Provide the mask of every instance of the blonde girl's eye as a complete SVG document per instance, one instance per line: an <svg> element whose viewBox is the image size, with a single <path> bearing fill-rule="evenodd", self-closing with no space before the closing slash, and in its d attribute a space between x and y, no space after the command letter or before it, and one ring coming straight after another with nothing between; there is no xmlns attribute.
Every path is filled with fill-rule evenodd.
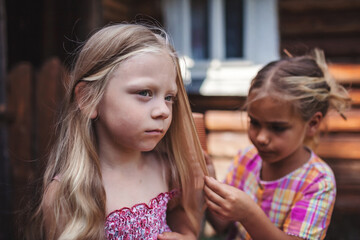
<svg viewBox="0 0 360 240"><path fill-rule="evenodd" d="M149 90L142 90L138 92L138 95L145 97L151 97L152 96L152 92Z"/></svg>
<svg viewBox="0 0 360 240"><path fill-rule="evenodd" d="M165 97L165 100L172 103L175 101L176 96L170 95L169 95Z"/></svg>

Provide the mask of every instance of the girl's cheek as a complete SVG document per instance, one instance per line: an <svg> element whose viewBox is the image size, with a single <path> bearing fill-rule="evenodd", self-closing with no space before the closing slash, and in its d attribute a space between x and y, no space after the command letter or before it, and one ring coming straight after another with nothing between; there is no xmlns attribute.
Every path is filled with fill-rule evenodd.
<svg viewBox="0 0 360 240"><path fill-rule="evenodd" d="M254 140L254 132L253 131L249 129L248 132L248 136L250 140L250 141L254 143L253 138Z"/></svg>

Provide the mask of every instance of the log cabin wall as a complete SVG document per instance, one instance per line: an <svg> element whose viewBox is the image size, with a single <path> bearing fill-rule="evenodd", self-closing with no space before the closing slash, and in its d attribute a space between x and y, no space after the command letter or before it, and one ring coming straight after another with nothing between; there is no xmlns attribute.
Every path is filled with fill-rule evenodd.
<svg viewBox="0 0 360 240"><path fill-rule="evenodd" d="M280 44L280 49L286 49L294 55L300 55L315 47L318 47L324 50L327 58L333 62L360 63L360 19L359 15L360 11L360 1L352 0L343 1L339 0L279 0L278 4L279 20Z"/></svg>
<svg viewBox="0 0 360 240"><path fill-rule="evenodd" d="M329 163L335 173L338 193L332 221L326 239L360 239L359 223L355 223L360 216L359 202L360 198L360 153L358 149L360 138L359 118L360 110L359 98L360 92L360 8L360 1L352 0L347 1L335 0L320 0L316 1L308 0L279 0L278 5L279 11L280 49L286 49L294 55L301 55L316 47L323 49L327 59L330 63L330 69L333 76L349 90L353 101L352 110L348 113L349 117L348 121L339 121L338 116L329 115L324 125L321 143L316 152Z"/></svg>
<svg viewBox="0 0 360 240"><path fill-rule="evenodd" d="M155 22L162 25L163 19L161 8L161 0L152 0L150 5L148 0L102 0L103 11L104 21L108 23L115 22L124 22L122 21L131 22L137 21L140 22L148 22L152 21L154 25Z"/></svg>

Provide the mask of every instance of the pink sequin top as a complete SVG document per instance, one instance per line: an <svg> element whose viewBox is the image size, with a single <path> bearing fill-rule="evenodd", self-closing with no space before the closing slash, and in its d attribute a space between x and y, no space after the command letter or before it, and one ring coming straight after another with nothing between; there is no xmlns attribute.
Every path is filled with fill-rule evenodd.
<svg viewBox="0 0 360 240"><path fill-rule="evenodd" d="M156 240L158 234L165 232L171 231L166 222L166 216L167 204L173 197L178 195L179 191L173 190L169 192L161 193L156 197L150 200L149 204L143 203L137 204L130 208L125 207L119 210L116 210L110 213L106 218L105 229L106 236L108 240Z"/></svg>

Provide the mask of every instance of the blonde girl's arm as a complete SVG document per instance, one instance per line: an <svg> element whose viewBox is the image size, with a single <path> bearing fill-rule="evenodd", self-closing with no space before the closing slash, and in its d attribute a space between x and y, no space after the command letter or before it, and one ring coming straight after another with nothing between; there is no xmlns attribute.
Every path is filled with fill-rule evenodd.
<svg viewBox="0 0 360 240"><path fill-rule="evenodd" d="M221 219L232 222L239 221L244 227L253 239L254 240L262 239L273 240L302 239L298 237L288 235L273 224L260 207L244 192L234 187L221 183L210 177L205 177L205 185L204 189L206 202L209 210L215 216L217 216Z"/></svg>
<svg viewBox="0 0 360 240"><path fill-rule="evenodd" d="M185 212L185 211L182 206L181 207L180 205L167 212L167 222L173 232L168 232L158 235L158 239L163 240L196 240L197 238L197 234L193 232L192 227L190 224L190 221Z"/></svg>

